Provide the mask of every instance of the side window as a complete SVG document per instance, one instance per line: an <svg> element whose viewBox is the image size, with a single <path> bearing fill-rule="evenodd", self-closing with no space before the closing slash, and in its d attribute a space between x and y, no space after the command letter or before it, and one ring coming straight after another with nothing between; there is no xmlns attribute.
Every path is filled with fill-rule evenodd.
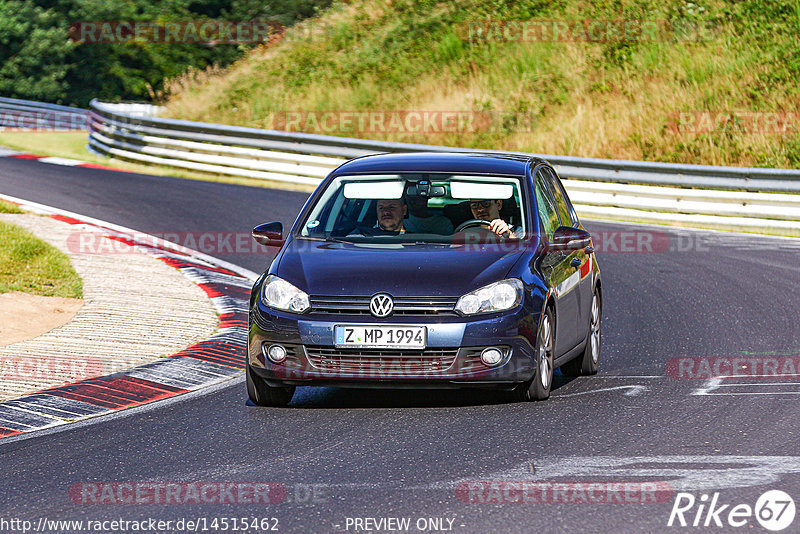
<svg viewBox="0 0 800 534"><path fill-rule="evenodd" d="M541 172L537 172L535 184L535 193L538 213L541 222L542 228L548 239L551 240L555 230L559 225L559 219L554 202L547 187L545 186L544 179Z"/></svg>
<svg viewBox="0 0 800 534"><path fill-rule="evenodd" d="M574 211L561 185L556 178L553 172L548 168L544 167L540 171L546 178L555 200L555 204L561 220L561 224L565 226L577 226L578 222L576 217L573 216Z"/></svg>

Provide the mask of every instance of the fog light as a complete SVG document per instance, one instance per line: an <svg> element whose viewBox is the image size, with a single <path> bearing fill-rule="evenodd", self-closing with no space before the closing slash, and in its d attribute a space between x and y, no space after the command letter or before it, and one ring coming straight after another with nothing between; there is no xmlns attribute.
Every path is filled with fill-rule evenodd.
<svg viewBox="0 0 800 534"><path fill-rule="evenodd" d="M489 366L493 366L498 364L503 359L503 355L500 349L496 348L486 348L481 354L481 360L485 365Z"/></svg>
<svg viewBox="0 0 800 534"><path fill-rule="evenodd" d="M267 357L274 363L282 363L286 359L287 355L286 349L280 345L275 344L268 347L266 352Z"/></svg>

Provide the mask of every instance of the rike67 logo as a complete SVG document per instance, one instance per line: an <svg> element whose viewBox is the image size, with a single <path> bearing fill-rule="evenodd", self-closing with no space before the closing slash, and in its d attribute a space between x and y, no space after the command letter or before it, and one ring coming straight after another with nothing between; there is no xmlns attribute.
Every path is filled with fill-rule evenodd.
<svg viewBox="0 0 800 534"><path fill-rule="evenodd" d="M733 504L720 502L720 495L717 491L711 496L703 494L698 498L691 493L679 492L676 496L667 525L686 527L753 527L752 520L755 519L760 526L770 531L781 531L792 525L796 512L795 504L791 496L781 490L770 490L761 495L755 502L755 506L745 503Z"/></svg>

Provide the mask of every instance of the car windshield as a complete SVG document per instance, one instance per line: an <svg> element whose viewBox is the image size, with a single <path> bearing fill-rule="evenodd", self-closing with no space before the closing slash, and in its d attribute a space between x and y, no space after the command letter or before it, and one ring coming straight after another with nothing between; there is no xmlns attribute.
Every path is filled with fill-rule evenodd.
<svg viewBox="0 0 800 534"><path fill-rule="evenodd" d="M520 180L514 177L500 176L432 174L384 174L378 175L339 176L332 181L320 197L300 227L299 236L353 242L403 242L426 243L477 242L475 236L491 234L487 223L500 218L510 230L502 239L517 239L524 235L526 226Z"/></svg>

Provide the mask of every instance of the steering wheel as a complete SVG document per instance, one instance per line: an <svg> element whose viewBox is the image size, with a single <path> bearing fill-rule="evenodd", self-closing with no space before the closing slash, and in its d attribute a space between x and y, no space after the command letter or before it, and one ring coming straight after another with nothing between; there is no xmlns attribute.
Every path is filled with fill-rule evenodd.
<svg viewBox="0 0 800 534"><path fill-rule="evenodd" d="M355 230L357 230L362 236L369 237L376 235L375 229L366 226L359 223L354 223L356 226Z"/></svg>
<svg viewBox="0 0 800 534"><path fill-rule="evenodd" d="M471 219L462 223L455 228L454 233L460 232L467 228L475 226L487 226L491 225L491 221L486 220L482 219Z"/></svg>

